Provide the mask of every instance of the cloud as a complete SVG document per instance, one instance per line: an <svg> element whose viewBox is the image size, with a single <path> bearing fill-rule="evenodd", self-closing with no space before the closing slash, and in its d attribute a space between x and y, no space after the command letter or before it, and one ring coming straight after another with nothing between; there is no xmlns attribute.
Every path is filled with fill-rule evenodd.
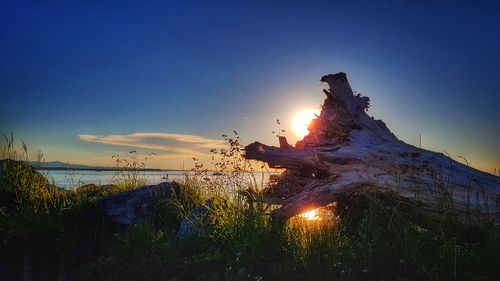
<svg viewBox="0 0 500 281"><path fill-rule="evenodd" d="M211 148L220 148L226 146L224 140L220 140L208 138L196 135L149 132L140 132L126 135L107 135L103 136L86 134L80 134L79 139L88 142L105 144L110 145L144 149L164 152L173 156L171 157L177 157L181 155L187 156L206 155Z"/></svg>

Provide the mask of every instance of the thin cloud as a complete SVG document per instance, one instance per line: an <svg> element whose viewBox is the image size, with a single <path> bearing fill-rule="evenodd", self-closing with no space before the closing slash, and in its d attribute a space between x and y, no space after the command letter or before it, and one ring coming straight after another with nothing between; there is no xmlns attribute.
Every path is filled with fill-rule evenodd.
<svg viewBox="0 0 500 281"><path fill-rule="evenodd" d="M225 141L203 137L198 135L178 134L151 132L140 132L126 135L107 135L103 136L87 134L80 134L79 136L80 140L88 142L105 144L110 145L137 148L167 152L172 154L192 156L203 154L207 154L207 150L211 148L218 148L225 147Z"/></svg>

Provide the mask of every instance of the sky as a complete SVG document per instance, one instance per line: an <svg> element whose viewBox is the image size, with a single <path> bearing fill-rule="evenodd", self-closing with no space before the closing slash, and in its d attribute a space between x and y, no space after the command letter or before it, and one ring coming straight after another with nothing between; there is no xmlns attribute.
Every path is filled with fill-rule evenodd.
<svg viewBox="0 0 500 281"><path fill-rule="evenodd" d="M141 154L155 152L148 165L160 168L181 168L182 162L189 167L191 157L208 157L209 149L223 146L222 134L238 131L244 143L258 141L278 145L273 131L284 129L291 144L298 140L289 127L294 114L304 109L318 109L324 97L319 79L329 73L346 72L353 90L371 98L369 114L384 121L397 137L406 142L418 146L420 133L423 148L447 153L460 162L464 156L472 166L491 173L500 167L500 3L481 1L159 1L2 1L0 7L0 132L14 135L18 141L23 140L33 152L40 148L46 160L98 165L112 164L111 155L136 150Z"/></svg>

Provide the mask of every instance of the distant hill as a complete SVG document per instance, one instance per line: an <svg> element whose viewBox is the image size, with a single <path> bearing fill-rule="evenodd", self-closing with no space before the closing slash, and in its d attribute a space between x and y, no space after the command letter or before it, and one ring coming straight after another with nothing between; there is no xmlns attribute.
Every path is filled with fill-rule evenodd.
<svg viewBox="0 0 500 281"><path fill-rule="evenodd" d="M123 168L114 167L98 166L92 166L80 164L67 163L59 161L39 162L31 161L30 164L32 166L36 169L53 170L88 170L92 171L99 170L99 171L106 170L108 171L113 170L127 170ZM163 171L163 169L152 169L148 168L141 170L150 171Z"/></svg>

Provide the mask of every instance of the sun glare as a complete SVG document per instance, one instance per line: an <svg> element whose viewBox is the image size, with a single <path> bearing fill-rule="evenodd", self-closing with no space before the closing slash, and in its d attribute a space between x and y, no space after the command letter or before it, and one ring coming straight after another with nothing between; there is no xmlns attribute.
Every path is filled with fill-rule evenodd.
<svg viewBox="0 0 500 281"><path fill-rule="evenodd" d="M309 133L308 128L308 127L311 122L317 116L314 114L318 114L317 110L311 109L307 109L299 112L294 115L292 119L292 128L294 133L297 137L302 138Z"/></svg>
<svg viewBox="0 0 500 281"><path fill-rule="evenodd" d="M307 220L319 220L321 219L318 213L318 209L314 209L312 210L301 214L299 215Z"/></svg>

